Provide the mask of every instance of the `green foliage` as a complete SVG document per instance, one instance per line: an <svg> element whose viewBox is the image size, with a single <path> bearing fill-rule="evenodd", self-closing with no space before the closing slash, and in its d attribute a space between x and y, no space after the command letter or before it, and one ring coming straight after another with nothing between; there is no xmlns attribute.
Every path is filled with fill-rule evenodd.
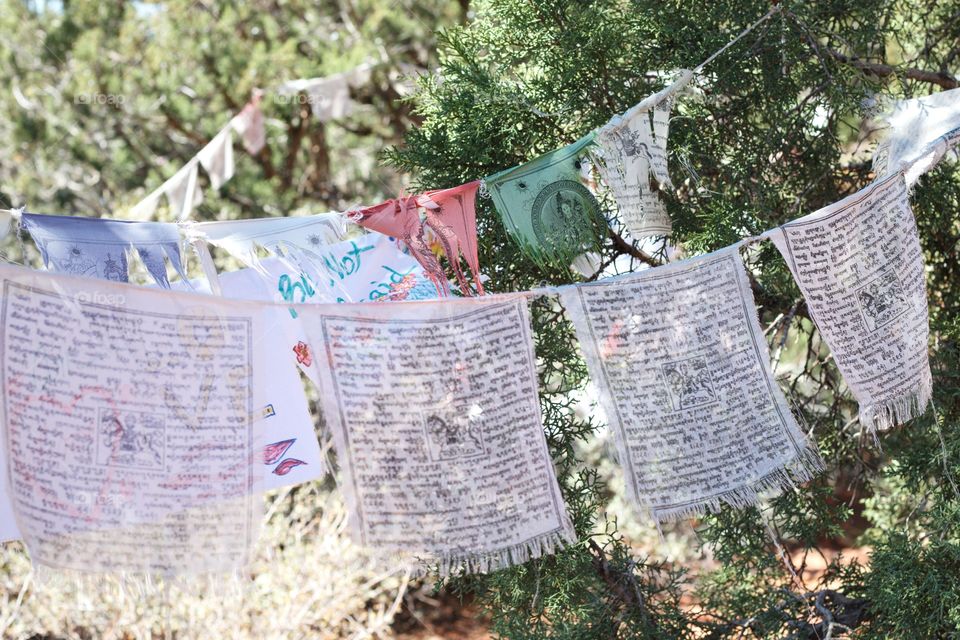
<svg viewBox="0 0 960 640"><path fill-rule="evenodd" d="M955 540L960 500L955 484L960 465L960 313L960 280L956 252L960 235L960 174L949 164L924 177L913 198L928 265L937 419L931 413L885 436L879 451L856 422L856 408L779 254L768 244L748 254L762 319L767 324L778 377L821 448L830 470L816 481L757 510L720 512L698 523L704 549L722 565L712 572L686 577L653 560L630 560L634 552L602 510L605 488L577 462L578 447L599 425L578 419L564 390L582 388L587 376L556 303L543 301L535 307L537 349L545 390L541 396L549 442L581 542L558 555L494 574L456 580L452 586L476 594L493 616L495 632L505 638L839 637L856 631L862 637L934 638L957 632ZM713 250L834 202L870 182L871 112L879 94L921 95L938 88L908 77L903 68L943 69L960 54L956 11L935 3L833 0L821 3L791 3L707 67L700 97L681 98L672 121L669 153L676 190L667 204L675 229L673 242L690 254ZM770 8L764 2L657 2L617 0L489 0L474 4L474 20L440 35L441 76L423 79L412 103L421 123L387 158L427 188L451 186L519 164L574 140L664 85L654 72L695 66ZM488 199L479 201L480 257L492 291L508 291L577 279L568 269L536 266L513 247ZM870 568L833 559L822 574L801 586L785 565L801 574L808 555L856 543L864 527L864 540L876 546ZM603 264L624 272L663 258L623 239L622 229L614 228L603 247ZM801 561L797 567L771 543L771 532Z"/></svg>
<svg viewBox="0 0 960 640"><path fill-rule="evenodd" d="M42 9L20 0L0 0L0 82L9 89L0 96L0 131L6 152L0 162L0 207L25 205L34 212L122 217L126 210L178 170L244 106L255 87L263 89L269 148L252 158L237 145L237 175L218 192L203 184L206 198L195 217L202 219L284 215L295 210L318 212L394 196L401 186L393 169L378 167L374 155L385 145L398 142L413 120L400 98L408 83L400 77L410 70L433 67L434 29L460 20L462 6L449 0L401 0L390 3L364 0L318 3L297 0L244 2L172 0L168 2L75 2L41 3ZM363 108L345 119L323 124L310 116L309 105L275 91L283 81L344 72L362 63L375 63L372 80L352 93Z"/></svg>

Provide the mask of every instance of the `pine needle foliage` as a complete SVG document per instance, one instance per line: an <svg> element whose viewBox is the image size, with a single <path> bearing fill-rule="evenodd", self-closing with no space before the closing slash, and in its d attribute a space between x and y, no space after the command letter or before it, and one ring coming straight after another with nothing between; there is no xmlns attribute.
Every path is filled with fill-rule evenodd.
<svg viewBox="0 0 960 640"><path fill-rule="evenodd" d="M960 635L960 493L957 488L960 465L960 273L956 253L960 236L960 176L955 165L945 163L922 179L912 197L927 261L936 409L882 437L882 450L861 430L852 399L782 259L768 243L747 256L781 384L817 442L830 471L759 510L725 511L694 523L703 548L720 567L697 575L634 550L605 511L607 488L580 458L580 445L602 425L575 412L572 399L588 380L572 332L555 300L538 300L534 317L546 434L580 542L559 554L494 574L453 579L448 586L475 595L490 613L495 634L504 638L945 638ZM960 54L956 3L831 0L814 3L791 2L707 67L698 94L681 98L671 123L670 166L677 189L667 198L676 245L689 255L714 250L830 204L868 184L876 112L892 97L920 95L957 85L946 71ZM411 104L421 122L387 158L427 188L452 186L523 162L575 140L664 85L663 71L695 66L772 7L757 1L674 2L613 0L487 0L473 4L471 21L439 35L440 74L423 78ZM480 256L490 291L510 291L578 280L571 270L532 264L508 238L488 199L479 203ZM624 272L663 261L663 253L627 242L614 222L600 258ZM807 558L832 549L865 544L873 548L869 563L832 560L825 573L802 584L787 567L801 576ZM773 538L791 553L782 557Z"/></svg>

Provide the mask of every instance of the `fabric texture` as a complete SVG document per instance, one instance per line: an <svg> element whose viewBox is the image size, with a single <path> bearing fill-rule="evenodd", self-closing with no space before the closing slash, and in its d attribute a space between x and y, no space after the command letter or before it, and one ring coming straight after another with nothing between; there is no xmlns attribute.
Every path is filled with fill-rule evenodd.
<svg viewBox="0 0 960 640"><path fill-rule="evenodd" d="M293 260L309 262L322 259L322 250L328 245L341 241L347 233L348 219L338 213L323 213L309 216L295 216L195 223L184 226L185 232L191 239L199 238L228 252L248 267L259 268L258 250L263 249L275 255L289 255Z"/></svg>
<svg viewBox="0 0 960 640"><path fill-rule="evenodd" d="M386 201L380 204L348 212L352 219L360 225L370 230L394 237L402 242L421 266L427 276L435 285L439 294L443 296L449 295L450 287L442 266L430 247L425 227L421 220L417 196L405 196L400 198Z"/></svg>
<svg viewBox="0 0 960 640"><path fill-rule="evenodd" d="M226 127L217 134L197 155L198 161L207 173L213 188L218 189L234 175L235 170L231 127Z"/></svg>
<svg viewBox="0 0 960 640"><path fill-rule="evenodd" d="M882 117L888 123L887 136L875 151L873 163L876 175L881 177L904 170L907 186L912 186L921 175L936 165L946 152L954 148L960 140L960 88L921 97L897 102L891 112Z"/></svg>
<svg viewBox="0 0 960 640"><path fill-rule="evenodd" d="M255 156L266 146L266 135L264 118L260 105L262 100L263 92L259 90L255 90L251 99L244 107L239 114L232 119L230 124L241 137L244 148L250 155Z"/></svg>
<svg viewBox="0 0 960 640"><path fill-rule="evenodd" d="M278 90L281 95L293 95L302 93L307 96L313 116L322 122L342 118L353 112L357 105L350 97L350 88L369 82L371 65L362 65L352 70L325 77L295 80L283 83Z"/></svg>
<svg viewBox="0 0 960 640"><path fill-rule="evenodd" d="M253 462L264 445L254 408L262 405L262 351L253 346L254 337L263 334L260 306L195 295L0 266L3 302L0 312L0 382L6 402L0 406L3 446L15 519L34 563L58 570L143 576L235 571L248 562L257 536L263 464Z"/></svg>
<svg viewBox="0 0 960 640"><path fill-rule="evenodd" d="M320 367L322 408L334 437L341 473L341 486L349 509L351 528L359 541L372 549L418 559L442 575L458 572L487 572L550 553L576 537L565 510L544 435L538 396L538 381L526 301L522 295L386 305L313 305L300 310Z"/></svg>
<svg viewBox="0 0 960 640"><path fill-rule="evenodd" d="M596 143L592 156L602 179L611 191L618 205L621 221L634 238L669 235L673 228L659 191L664 188L672 188L667 162L667 144L670 112L678 92L692 80L693 73L685 70L676 82L660 92L649 97L622 116L616 116L597 132Z"/></svg>
<svg viewBox="0 0 960 640"><path fill-rule="evenodd" d="M615 453L624 471L628 495L657 522L715 512L724 504L740 508L755 505L762 496L775 494L811 477L823 468L818 454L804 436L772 375L766 343L757 315L747 275L735 247L634 274L564 289L561 299L573 324L613 437Z"/></svg>
<svg viewBox="0 0 960 640"><path fill-rule="evenodd" d="M839 202L764 234L772 239L784 257L803 294L813 318L860 407L859 418L872 431L887 429L924 412L933 392L928 355L929 328L923 255L903 173L898 171Z"/></svg>
<svg viewBox="0 0 960 640"><path fill-rule="evenodd" d="M597 249L608 227L594 195L584 183L581 164L595 136L591 133L574 143L524 164L486 178L484 182L507 231L530 258L540 264L549 263L567 267L578 254Z"/></svg>
<svg viewBox="0 0 960 640"><path fill-rule="evenodd" d="M417 201L424 212L423 224L433 231L455 273L461 292L467 295L471 290L460 266L461 255L468 266L478 294L484 293L480 275L475 204L476 195L481 181L474 181L454 188L424 192Z"/></svg>
<svg viewBox="0 0 960 640"><path fill-rule="evenodd" d="M45 215L24 213L21 218L21 224L31 235L40 250L45 265L57 272L123 282L128 281L127 248L134 248L150 275L158 285L169 289L165 257L181 277L186 280L180 253L180 235L176 224L149 222L139 223L105 219Z"/></svg>

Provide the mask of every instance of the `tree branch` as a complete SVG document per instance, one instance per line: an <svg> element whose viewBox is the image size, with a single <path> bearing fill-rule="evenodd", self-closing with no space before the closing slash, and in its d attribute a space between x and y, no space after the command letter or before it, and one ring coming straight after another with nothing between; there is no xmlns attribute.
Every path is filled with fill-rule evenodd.
<svg viewBox="0 0 960 640"><path fill-rule="evenodd" d="M943 72L934 72L913 68L898 69L892 65L880 63L870 63L853 56L848 56L833 49L825 48L824 51L839 62L852 66L866 73L883 78L899 74L909 79L936 85L944 89L952 89L960 87L957 79L949 73Z"/></svg>

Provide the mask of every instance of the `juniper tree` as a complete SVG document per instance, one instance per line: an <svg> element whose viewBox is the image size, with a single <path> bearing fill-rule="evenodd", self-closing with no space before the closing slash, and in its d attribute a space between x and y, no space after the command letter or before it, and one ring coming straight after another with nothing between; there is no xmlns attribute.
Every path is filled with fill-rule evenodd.
<svg viewBox="0 0 960 640"><path fill-rule="evenodd" d="M882 436L882 449L872 444L855 418L857 409L783 261L769 243L748 256L755 296L778 367L778 377L796 412L808 425L830 469L816 480L774 500L764 509L726 510L693 523L704 546L720 563L717 569L692 577L666 561L637 554L604 510L609 494L594 469L583 463L580 445L601 427L596 418L575 413L573 402L588 378L571 331L555 301L536 301L534 319L546 434L580 542L561 553L494 574L453 579L447 586L476 596L490 613L495 634L505 638L837 637L852 633L861 638L935 638L960 633L960 499L955 478L960 465L960 306L960 276L956 252L960 235L960 172L947 162L922 179L912 196L927 261L936 409ZM675 228L670 242L688 255L717 249L839 200L869 183L875 112L892 97L920 95L958 86L947 70L960 55L958 4L927 1L832 0L821 3L786 2L777 14L724 53L704 72L700 95L681 98L674 112L668 149L675 189L666 203ZM420 188L448 187L510 167L573 141L663 86L665 70L692 68L771 8L763 2L649 2L645 0L489 0L473 4L470 23L440 34L440 74L423 78L412 103L422 121L388 157L397 167L415 174ZM479 199L480 258L490 291L510 291L577 280L565 265L539 266L517 250L488 200ZM601 266L628 270L663 263L665 251L625 240L610 209L611 228L602 245ZM869 563L832 563L816 583L799 584L806 559L827 547L872 544ZM782 558L774 540L794 551Z"/></svg>

